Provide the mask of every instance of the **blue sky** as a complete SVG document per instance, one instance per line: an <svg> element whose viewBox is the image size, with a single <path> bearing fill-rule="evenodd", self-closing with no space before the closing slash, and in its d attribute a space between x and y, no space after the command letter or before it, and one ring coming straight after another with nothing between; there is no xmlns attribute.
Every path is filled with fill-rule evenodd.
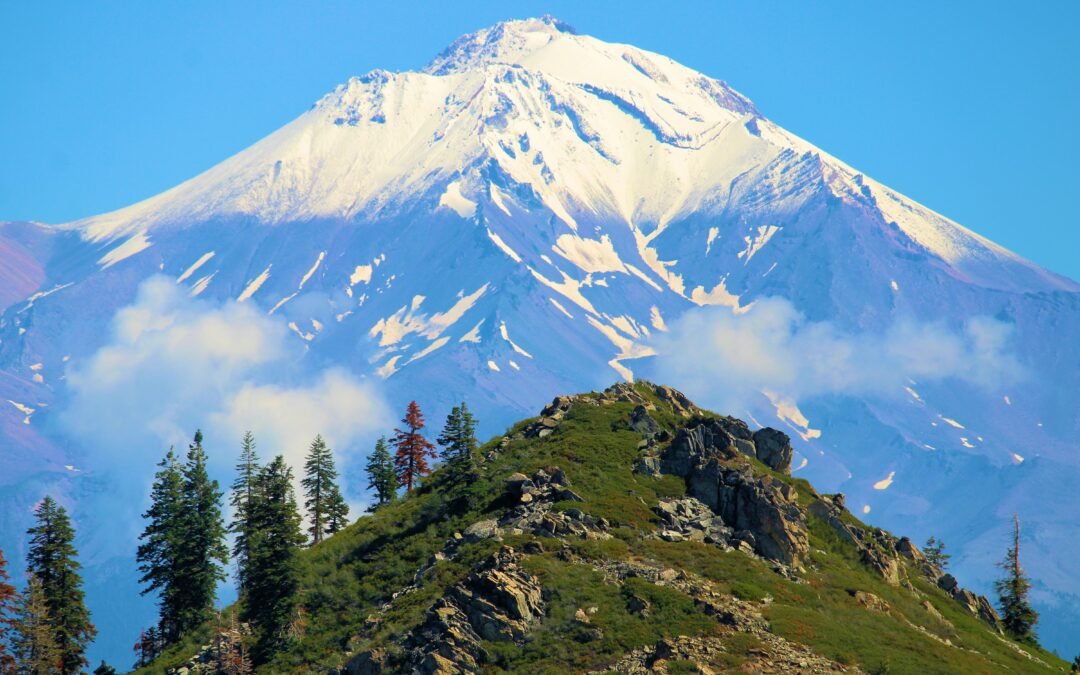
<svg viewBox="0 0 1080 675"><path fill-rule="evenodd" d="M1080 168L1080 40L1075 39L1080 3L1067 0L1030 3L976 2L670 2L664 11L656 2L489 2L417 3L189 1L60 3L0 1L0 218L60 222L117 208L162 191L206 169L291 120L339 82L375 68L418 69L457 36L506 18L554 14L584 33L657 51L730 84L751 98L766 116L884 183L1053 270L1080 280L1080 229L1074 204Z"/></svg>

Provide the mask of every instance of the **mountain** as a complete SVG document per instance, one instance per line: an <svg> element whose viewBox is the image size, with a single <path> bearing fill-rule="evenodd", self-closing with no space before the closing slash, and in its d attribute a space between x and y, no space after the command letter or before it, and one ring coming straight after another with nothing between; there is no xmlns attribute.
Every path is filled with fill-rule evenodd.
<svg viewBox="0 0 1080 675"><path fill-rule="evenodd" d="M601 387L614 376L674 381L703 403L795 435L795 472L847 500L874 524L948 541L958 570L979 592L988 592L1014 511L1021 514L1046 644L1071 652L1080 620L1080 551L1072 535L1077 509L1080 353L1080 285L1041 268L889 189L772 123L732 87L654 53L577 34L554 18L504 22L459 39L421 72L373 72L339 86L290 124L210 170L160 195L121 210L61 225L15 222L0 224L0 438L6 454L0 492L4 514L0 546L18 553L30 505L48 490L75 505L91 584L89 596L110 654L124 652L151 609L136 597L131 558L151 460L197 427L215 423L222 467L248 419L271 425L302 418L341 428L336 449L355 466L377 424L349 426L357 417L420 397L435 419L464 397L493 434L559 393Z"/></svg>
<svg viewBox="0 0 1080 675"><path fill-rule="evenodd" d="M1043 650L1004 638L987 600L963 589L907 539L864 525L845 509L843 495L824 495L789 473L793 450L786 435L770 428L753 432L739 420L701 410L674 389L641 381L583 395L563 396L479 449L469 482L443 468L412 494L381 508L301 555L303 624L293 630L293 641L257 670L266 672L419 673L507 672L760 672L764 673L957 672L1062 672L1066 664ZM211 672L252 637L229 611L221 620L164 653L145 673L185 667L192 673Z"/></svg>

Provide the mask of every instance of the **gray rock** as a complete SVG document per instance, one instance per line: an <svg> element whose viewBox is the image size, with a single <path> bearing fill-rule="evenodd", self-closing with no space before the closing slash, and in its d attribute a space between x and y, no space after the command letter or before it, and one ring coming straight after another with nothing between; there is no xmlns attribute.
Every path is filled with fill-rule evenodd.
<svg viewBox="0 0 1080 675"><path fill-rule="evenodd" d="M500 533L500 529L497 521L493 519L489 519L476 522L466 528L463 534L466 539L476 541L484 539L499 537Z"/></svg>
<svg viewBox="0 0 1080 675"><path fill-rule="evenodd" d="M753 433L753 440L756 447L756 458L767 466L774 470L790 474L793 451L789 437L784 432L771 428L763 428Z"/></svg>

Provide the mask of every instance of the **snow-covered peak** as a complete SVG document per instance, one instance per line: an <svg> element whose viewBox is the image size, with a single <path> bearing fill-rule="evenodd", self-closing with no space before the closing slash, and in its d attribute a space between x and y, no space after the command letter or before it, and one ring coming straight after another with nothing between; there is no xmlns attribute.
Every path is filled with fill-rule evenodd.
<svg viewBox="0 0 1080 675"><path fill-rule="evenodd" d="M423 70L429 74L440 75L462 72L493 63L520 63L524 57L544 47L563 36L573 36L577 32L567 24L549 15L538 18L506 21L461 37L456 40Z"/></svg>
<svg viewBox="0 0 1080 675"><path fill-rule="evenodd" d="M795 214L809 201L825 193L875 212L882 223L893 223L915 244L950 265L966 266L974 278L994 278L998 273L973 268L1007 261L1043 273L1010 253L888 189L762 117L750 101L723 82L701 74L662 55L576 33L553 17L505 22L458 39L422 72L393 73L377 70L340 85L299 118L239 154L175 188L128 208L68 224L92 241L127 240L135 253L156 239L152 230L237 216L250 217L264 225L328 218L372 218L427 199L436 206L452 181L462 198L477 203L491 192L492 174L529 190L568 230L576 233L580 219L602 219L638 240L645 260L654 260L646 245L671 223L692 215L709 216L730 212ZM659 259L648 264L663 279L669 275Z"/></svg>

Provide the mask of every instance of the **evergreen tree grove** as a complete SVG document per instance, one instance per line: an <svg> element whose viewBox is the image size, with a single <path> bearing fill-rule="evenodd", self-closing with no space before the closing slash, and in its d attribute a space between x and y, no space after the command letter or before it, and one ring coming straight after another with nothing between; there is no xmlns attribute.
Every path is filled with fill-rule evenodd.
<svg viewBox="0 0 1080 675"><path fill-rule="evenodd" d="M1014 543L1008 550L1005 558L999 565L1005 572L1005 577L995 582L995 586L999 599L999 604L1002 614L1002 624L1007 633L1015 639L1032 645L1037 644L1034 628L1038 620L1038 614L1030 604L1028 597L1031 589L1031 583L1021 566L1019 557L1020 545L1020 529L1018 515L1014 520Z"/></svg>
<svg viewBox="0 0 1080 675"><path fill-rule="evenodd" d="M234 517L229 529L235 536L233 556L236 566L239 589L242 594L246 590L248 562L250 557L250 509L255 497L258 481L259 467L253 434L248 430L242 440L242 452L236 468L237 476L232 485L230 503L234 510Z"/></svg>
<svg viewBox="0 0 1080 675"><path fill-rule="evenodd" d="M16 621L15 614L19 597L14 586L10 584L10 577L7 571L7 563L2 550L0 553L0 673L14 672L15 661L11 651L11 644Z"/></svg>
<svg viewBox="0 0 1080 675"><path fill-rule="evenodd" d="M27 531L31 538L28 556L28 575L39 583L45 611L59 657L59 672L66 674L80 672L88 663L85 656L86 649L96 635L96 630L90 620L90 614L85 605L80 572L81 566L76 560L77 552L74 545L75 533L65 509L50 497L45 497L35 510L36 525Z"/></svg>
<svg viewBox="0 0 1080 675"><path fill-rule="evenodd" d="M305 507L311 520L308 530L312 545L320 543L326 534L332 534L345 526L348 509L336 483L337 474L334 464L332 452L327 446L321 435L317 435L310 448L305 463L305 476L302 483L305 493ZM331 532L331 523L334 528Z"/></svg>
<svg viewBox="0 0 1080 675"><path fill-rule="evenodd" d="M41 583L36 577L31 575L18 604L11 640L12 654L19 667L14 672L30 675L53 675L62 669L62 654L57 645L55 633L49 614L45 595Z"/></svg>
<svg viewBox="0 0 1080 675"><path fill-rule="evenodd" d="M365 468L368 479L368 489L374 491L377 502L368 509L372 511L376 508L392 501L396 496L398 480L393 459L389 452L388 445L385 437L381 437L376 443L374 450L369 457Z"/></svg>
<svg viewBox="0 0 1080 675"><path fill-rule="evenodd" d="M287 641L287 629L292 620L299 585L297 557L304 540L301 530L301 520L292 486L292 472L282 457L278 456L259 472L258 488L251 504L249 554L248 585L243 607L243 620L251 622L258 640L253 655L257 662L262 662Z"/></svg>
<svg viewBox="0 0 1080 675"><path fill-rule="evenodd" d="M394 461L399 483L410 493L419 479L430 474L430 468L426 459L436 457L434 446L419 432L425 425L422 412L415 401L411 401L402 422L407 430L395 429L394 443L396 450Z"/></svg>

